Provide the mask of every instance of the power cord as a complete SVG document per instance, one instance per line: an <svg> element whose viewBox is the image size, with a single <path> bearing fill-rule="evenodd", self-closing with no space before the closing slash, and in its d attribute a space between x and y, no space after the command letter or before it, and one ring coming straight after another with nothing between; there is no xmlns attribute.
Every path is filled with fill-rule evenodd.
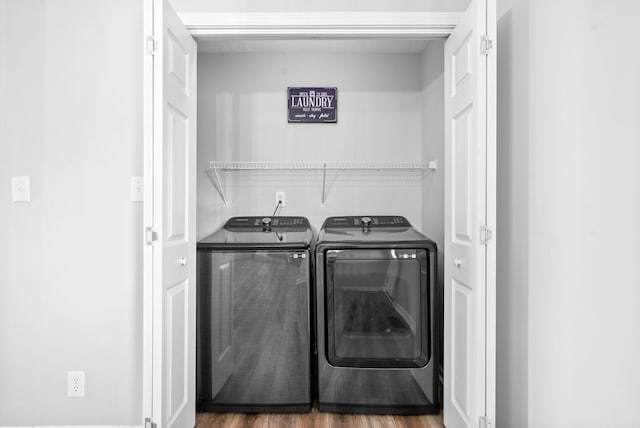
<svg viewBox="0 0 640 428"><path fill-rule="evenodd" d="M279 209L281 205L281 201L278 201L273 214L272 213L272 217L275 216L278 211L278 209Z"/></svg>

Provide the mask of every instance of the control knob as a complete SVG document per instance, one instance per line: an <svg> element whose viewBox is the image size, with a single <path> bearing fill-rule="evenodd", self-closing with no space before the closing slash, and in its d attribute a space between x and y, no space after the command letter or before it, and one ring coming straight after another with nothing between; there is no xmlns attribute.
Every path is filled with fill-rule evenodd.
<svg viewBox="0 0 640 428"><path fill-rule="evenodd" d="M264 217L262 220L262 225L263 231L270 231L272 219L269 217Z"/></svg>

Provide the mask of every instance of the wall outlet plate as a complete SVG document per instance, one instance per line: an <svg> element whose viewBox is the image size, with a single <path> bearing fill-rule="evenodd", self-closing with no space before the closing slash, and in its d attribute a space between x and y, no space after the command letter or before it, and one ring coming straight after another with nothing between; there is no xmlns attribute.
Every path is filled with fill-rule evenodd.
<svg viewBox="0 0 640 428"><path fill-rule="evenodd" d="M85 397L85 372L81 371L69 371L67 374L67 397Z"/></svg>
<svg viewBox="0 0 640 428"><path fill-rule="evenodd" d="M132 202L142 202L144 199L144 181L143 177L133 176L135 177L131 177L130 190L130 198Z"/></svg>
<svg viewBox="0 0 640 428"><path fill-rule="evenodd" d="M13 202L31 202L30 189L30 176L13 176L12 179L12 198Z"/></svg>
<svg viewBox="0 0 640 428"><path fill-rule="evenodd" d="M286 205L286 193L282 191L280 191L275 193L275 200L276 206L280 201L280 207L285 207Z"/></svg>

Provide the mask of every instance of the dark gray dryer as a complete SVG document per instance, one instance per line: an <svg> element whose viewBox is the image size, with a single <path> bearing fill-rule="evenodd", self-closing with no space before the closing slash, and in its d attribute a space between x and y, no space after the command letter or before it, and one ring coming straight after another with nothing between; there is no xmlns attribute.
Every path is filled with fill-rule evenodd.
<svg viewBox="0 0 640 428"><path fill-rule="evenodd" d="M414 229L404 216L349 216L327 218L319 232L316 250L318 408L322 411L353 413L399 414L426 414L439 412L438 383L436 375L438 350L434 332L437 320L433 311L436 262L436 244Z"/></svg>
<svg viewBox="0 0 640 428"><path fill-rule="evenodd" d="M313 234L305 217L234 217L229 220L223 228L198 243L198 353L197 399L199 411L278 412L294 412L309 411L311 407L311 366L312 356L310 301L311 294L310 267Z"/></svg>

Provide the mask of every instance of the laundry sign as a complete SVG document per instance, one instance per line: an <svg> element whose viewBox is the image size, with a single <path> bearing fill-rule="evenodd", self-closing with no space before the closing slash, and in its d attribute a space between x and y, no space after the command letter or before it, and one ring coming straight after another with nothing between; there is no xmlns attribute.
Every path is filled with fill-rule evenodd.
<svg viewBox="0 0 640 428"><path fill-rule="evenodd" d="M337 123L337 88L294 87L288 87L288 123Z"/></svg>

